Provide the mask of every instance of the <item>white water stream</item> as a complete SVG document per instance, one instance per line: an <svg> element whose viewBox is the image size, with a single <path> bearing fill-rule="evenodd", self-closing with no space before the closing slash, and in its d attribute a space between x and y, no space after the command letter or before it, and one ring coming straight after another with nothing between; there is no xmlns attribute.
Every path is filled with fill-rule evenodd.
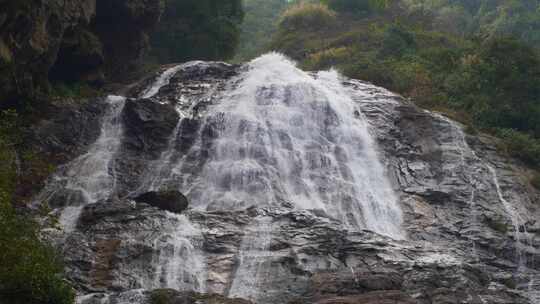
<svg viewBox="0 0 540 304"><path fill-rule="evenodd" d="M246 236L244 237L239 249L238 258L238 267L234 275L234 280L230 288L228 295L230 297L237 297L247 299L257 303L259 299L260 293L264 288L264 281L270 277L270 264L272 261L273 253L269 250L272 239L273 226L271 217L259 217L254 220L254 224L250 228L251 230L246 232Z"/></svg>
<svg viewBox="0 0 540 304"><path fill-rule="evenodd" d="M167 212L167 217L170 223L171 231L163 234L163 236L154 242L154 248L160 253L153 262L156 268L155 273L155 279L152 288L170 288L183 291L194 291L205 292L207 275L205 260L201 250L203 236L202 236L200 228L193 225L185 215L178 215Z"/></svg>
<svg viewBox="0 0 540 304"><path fill-rule="evenodd" d="M120 96L108 96L106 100L109 107L104 116L102 122L99 136L95 143L90 146L88 152L77 158L65 166L65 170L59 175L54 176L53 179L39 196L39 200L46 200L56 194L60 190L64 191L67 190L66 206L60 215L59 222L66 235L75 229L77 221L84 206L91 203L110 197L114 193L116 184L114 168L114 157L120 147L123 130L120 115L123 109L125 102L125 98Z"/></svg>
<svg viewBox="0 0 540 304"><path fill-rule="evenodd" d="M487 169L492 178L493 184L495 188L498 200L502 205L511 222L516 250L516 259L518 263L518 267L517 272L523 272L527 277L528 263L527 258L524 253L525 247L532 246L532 240L525 227L526 221L523 215L523 211L518 210L515 204L512 204L505 196L501 187L497 171L492 165L487 163L476 155L476 154L469 146L465 138L465 133L460 125L441 115L436 115L451 125L453 132L458 133L457 149L459 149L463 172L467 172L467 177L471 187L471 194L469 202L471 210L473 224L477 225L477 210L475 198L477 187L477 181L470 169L465 169L467 156L471 157L473 161L477 162ZM531 274L525 295L534 303L540 303L540 292L537 287L537 283L538 279ZM476 245L474 240L472 244L473 253L476 257Z"/></svg>

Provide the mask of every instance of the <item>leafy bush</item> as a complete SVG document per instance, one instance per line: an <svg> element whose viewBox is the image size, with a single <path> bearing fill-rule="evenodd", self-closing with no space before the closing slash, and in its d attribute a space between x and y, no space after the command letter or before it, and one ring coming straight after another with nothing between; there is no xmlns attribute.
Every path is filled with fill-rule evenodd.
<svg viewBox="0 0 540 304"><path fill-rule="evenodd" d="M272 36L277 29L278 20L281 13L290 5L286 0L244 0L244 6L245 16L241 28L240 43L235 56L235 61L246 61L258 56L259 53L263 52L269 43L268 38Z"/></svg>
<svg viewBox="0 0 540 304"><path fill-rule="evenodd" d="M310 55L306 61L305 66L309 69L323 69L328 68L347 61L347 60L351 55L351 51L345 47L338 48L332 48L321 51Z"/></svg>
<svg viewBox="0 0 540 304"><path fill-rule="evenodd" d="M540 164L540 140L534 138L529 135L523 133L512 129L502 129L498 131L498 135L504 140L504 146L506 149L508 154L519 158L532 165L539 166Z"/></svg>
<svg viewBox="0 0 540 304"><path fill-rule="evenodd" d="M20 118L16 112L7 110L0 113L0 303L21 304L69 304L74 302L74 294L72 288L61 278L62 266L59 262L53 249L40 242L38 226L32 221L16 213L11 204L11 197L15 187L16 173L16 156L15 147L20 144L21 139L19 127Z"/></svg>
<svg viewBox="0 0 540 304"><path fill-rule="evenodd" d="M19 304L70 304L74 302L74 293L72 289L62 278L62 267L53 249L41 243L39 239L37 225L31 221L17 214L10 204L8 195L3 190L0 194L0 298L5 299L10 303Z"/></svg>
<svg viewBox="0 0 540 304"><path fill-rule="evenodd" d="M403 28L399 26L395 25L390 25L386 30L384 34L383 42L382 47L379 51L382 57L391 57L389 56L398 57L404 55L407 51L415 49L416 45L414 35Z"/></svg>
<svg viewBox="0 0 540 304"><path fill-rule="evenodd" d="M316 30L332 28L336 25L337 18L336 17L336 13L323 4L305 3L301 3L291 7L284 12L279 24L280 28L284 30L297 30L301 29L308 30Z"/></svg>
<svg viewBox="0 0 540 304"><path fill-rule="evenodd" d="M151 42L153 49L152 56L160 63L180 62L194 59L207 60L220 60L232 58L239 41L240 29L244 14L241 0L218 1L214 0L167 0L165 11L155 32L151 37Z"/></svg>

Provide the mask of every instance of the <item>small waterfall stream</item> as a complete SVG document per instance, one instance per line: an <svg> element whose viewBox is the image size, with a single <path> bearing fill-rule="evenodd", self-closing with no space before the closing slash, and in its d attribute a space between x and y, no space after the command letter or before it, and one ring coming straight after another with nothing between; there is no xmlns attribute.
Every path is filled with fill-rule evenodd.
<svg viewBox="0 0 540 304"><path fill-rule="evenodd" d="M492 165L487 163L476 155L476 152L470 148L466 140L464 131L460 125L441 115L436 115L449 124L452 128L452 132L456 132L459 138L457 148L460 150L461 164L465 168L467 155L474 161L478 163L488 171L492 178L493 185L496 191L497 197L507 214L513 227L513 234L516 250L516 258L518 265L517 272L522 272L526 275L528 264L524 251L525 247L532 246L532 240L525 228L526 220L523 216L521 211L516 209L515 205L506 199L501 187L497 171ZM477 214L475 198L477 187L477 181L474 176L474 173L464 168L471 187L471 194L469 202L472 215L472 220L475 225L477 221ZM537 283L535 278L531 276L525 293L528 298L535 303L540 299L540 294L535 287ZM471 248L476 256L476 246L474 240Z"/></svg>
<svg viewBox="0 0 540 304"><path fill-rule="evenodd" d="M206 281L207 273L203 255L201 251L202 236L200 228L193 225L185 215L178 215L167 212L167 217L169 220L168 226L172 229L169 233L164 233L162 237L154 241L154 247L159 253L153 263L156 267L155 274L155 280L152 288L170 288L183 291L194 291L205 292L206 288Z"/></svg>
<svg viewBox="0 0 540 304"><path fill-rule="evenodd" d="M260 291L264 289L264 280L270 276L268 271L273 255L269 250L272 239L272 231L274 230L271 217L261 217L255 219L255 223L247 233L240 246L238 256L238 267L234 276L235 278L228 293L228 297L237 297L251 300L257 303Z"/></svg>
<svg viewBox="0 0 540 304"><path fill-rule="evenodd" d="M114 194L116 184L114 168L114 157L120 147L123 130L120 116L122 112L125 102L125 98L120 96L108 96L106 101L109 106L103 118L99 137L94 144L92 144L87 153L77 158L65 166L59 175L54 176L52 180L37 198L41 201L46 201L61 190L68 190L67 195L66 206L62 212L59 219L60 224L66 234L72 232L75 228L78 219L83 207L87 204L108 198Z"/></svg>

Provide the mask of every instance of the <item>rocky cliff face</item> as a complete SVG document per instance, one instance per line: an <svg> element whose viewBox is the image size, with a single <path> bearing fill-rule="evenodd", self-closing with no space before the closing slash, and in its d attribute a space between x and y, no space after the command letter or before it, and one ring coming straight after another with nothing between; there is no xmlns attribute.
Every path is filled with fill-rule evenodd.
<svg viewBox="0 0 540 304"><path fill-rule="evenodd" d="M257 303L500 303L538 303L540 299L540 216L539 193L528 184L523 167L497 153L494 139L464 133L462 126L441 115L421 110L395 94L361 81L340 79L326 73L304 74L278 55L271 55L249 65L235 66L219 63L191 62L171 69L134 91L131 98L110 97L97 103L104 106L100 134L86 133L87 153L60 168L37 199L36 204L48 203L53 209L47 220L61 224L45 229L47 237L64 252L69 277L78 290L80 303L147 303L156 297L167 303L245 303L241 298ZM191 206L181 214L174 214L131 199L151 190L174 188L186 194ZM362 152L356 162L349 162L357 151ZM241 133L231 138L230 128ZM358 135L366 127L366 137ZM291 163L287 156L300 161ZM288 180L295 175L302 180ZM397 234L388 227L398 227Z"/></svg>
<svg viewBox="0 0 540 304"><path fill-rule="evenodd" d="M101 83L112 76L120 76L138 63L148 46L148 32L158 20L163 10L163 0L87 0L61 1L1 0L0 8L0 106L4 107L9 103L20 103L22 98L35 98L39 93L47 90L50 79L65 81L77 81L93 83Z"/></svg>

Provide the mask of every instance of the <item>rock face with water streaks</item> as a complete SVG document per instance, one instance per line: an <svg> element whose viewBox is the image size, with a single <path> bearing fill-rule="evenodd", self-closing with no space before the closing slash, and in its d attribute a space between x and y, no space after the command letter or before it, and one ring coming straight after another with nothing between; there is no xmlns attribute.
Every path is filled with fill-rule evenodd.
<svg viewBox="0 0 540 304"><path fill-rule="evenodd" d="M227 303L223 297L196 296L188 291L245 299L257 303L400 303L489 303L504 304L537 303L540 286L540 196L528 183L523 167L497 153L493 138L465 134L460 125L441 115L424 111L388 91L360 81L338 78L330 73L303 73L279 55L268 55L248 65L234 66L221 63L193 62L176 68L153 90L142 88L127 101L115 121L123 121L122 132L117 133L118 145L106 170L114 182L106 184L108 197L82 202L74 195L50 213L73 220L72 230L49 230L50 236L63 251L71 278L80 294L79 303L147 303L163 287L182 292L162 291L164 303L191 303L196 300ZM129 199L146 192L173 188L187 195L190 207L178 215L144 204L137 204ZM67 191L62 185L46 189L41 197L60 196ZM69 163L55 175L61 181L65 171L76 170L77 164ZM81 205L79 212L65 212L66 205ZM78 190L87 191L84 184Z"/></svg>

